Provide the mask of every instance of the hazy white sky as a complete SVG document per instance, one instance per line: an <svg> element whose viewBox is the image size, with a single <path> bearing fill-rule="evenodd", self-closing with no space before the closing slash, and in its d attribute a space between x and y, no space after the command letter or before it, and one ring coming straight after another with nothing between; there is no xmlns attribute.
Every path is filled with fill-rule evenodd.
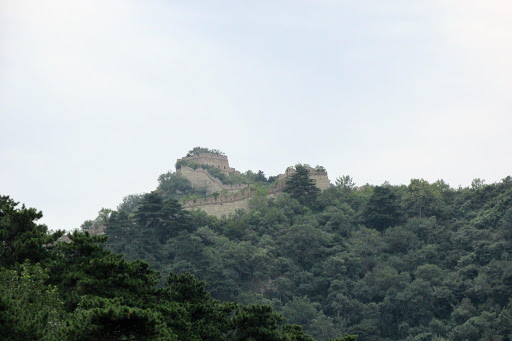
<svg viewBox="0 0 512 341"><path fill-rule="evenodd" d="M493 183L511 174L512 72L512 6L511 0L339 1L138 1L0 0L0 193L42 210L49 228L75 228L103 207L115 208L126 194L148 192L156 187L158 175L172 169L176 159L197 145L221 149L229 156L231 165L242 171L262 169L268 175L276 175L297 162L325 165L332 180L349 173L358 184L408 183L411 178L443 179L453 186L468 186L476 176Z"/></svg>

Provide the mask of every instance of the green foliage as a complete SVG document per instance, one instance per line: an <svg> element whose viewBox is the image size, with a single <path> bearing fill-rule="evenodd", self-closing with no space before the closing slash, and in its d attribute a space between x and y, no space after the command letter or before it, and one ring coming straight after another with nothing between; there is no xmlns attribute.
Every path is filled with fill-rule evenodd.
<svg viewBox="0 0 512 341"><path fill-rule="evenodd" d="M28 261L18 265L16 270L0 269L0 339L5 340L53 340L62 339L66 333L65 313L63 308L63 304L54 286L44 284L49 277L39 265L31 265Z"/></svg>
<svg viewBox="0 0 512 341"><path fill-rule="evenodd" d="M231 340L236 341L253 341L260 340L277 341L281 340L281 336L277 326L284 320L280 315L275 314L269 306L255 305L250 305L246 307L240 307L233 319L234 328L234 334Z"/></svg>
<svg viewBox="0 0 512 341"><path fill-rule="evenodd" d="M333 339L330 340L333 341L355 341L357 338L358 337L354 335L350 335L346 334L344 336Z"/></svg>
<svg viewBox="0 0 512 341"><path fill-rule="evenodd" d="M183 166L186 166L195 169L201 168L207 170L210 175L220 180L224 184L228 185L245 184L267 184L268 180L261 170L255 173L250 170L242 174L234 173L227 174L218 168L207 164L200 164L193 162L184 160L180 160L176 165L177 170ZM189 181L185 178L169 172L160 176L159 179L160 184L159 189L163 190L169 193L181 192L186 193L190 193L196 191L190 185Z"/></svg>
<svg viewBox="0 0 512 341"><path fill-rule="evenodd" d="M30 339L53 340L313 340L354 340L353 334L364 340L507 340L512 333L512 260L512 181L509 177L498 183L486 185L483 181L475 181L471 188L452 189L440 180L434 183L413 179L408 186L365 186L356 188L350 177L340 178L336 186L308 198L307 188L312 182L307 174L289 185L289 191L275 198L267 198L263 174L245 174L257 180L259 193L251 202L252 209L221 219L198 212L185 212L173 196L187 185L171 173L163 178L158 189L151 193L126 198L117 210L102 209L97 219L89 221L85 226L105 225L108 237L76 232L69 235L69 243L55 242L62 233L49 233L46 226L36 224L41 212L21 207L7 197L0 198L0 338L8 340ZM109 250L124 253L125 258Z"/></svg>
<svg viewBox="0 0 512 341"><path fill-rule="evenodd" d="M192 340L312 340L297 327L292 331L287 327L280 328L283 317L274 312L269 305L253 304L246 306L230 302L223 302L213 299L203 283L190 274L181 275L170 273L164 286L160 286L160 274L150 268L148 264L139 260L131 261L104 248L107 237L78 231L68 234L68 241L50 245L41 243L55 240L57 234L49 234L44 226L33 223L42 215L31 209L16 209L16 203L2 196L0 235L4 236L3 244L13 244L17 257L6 258L0 268L0 339L5 340ZM196 229L191 228L189 215L172 199L164 199L154 192L143 196L133 214L129 214L126 210L110 211L102 218L117 241L134 236L132 229L142 229L149 236L144 242L153 242L151 246L162 245L161 255L166 255L166 243L175 238L190 239L193 246L191 235ZM197 231L202 238L212 241L217 238L215 232L204 227ZM199 222L216 222L198 214L192 216ZM37 252L32 257L23 249L32 244ZM26 244L26 237L32 237L35 241ZM187 257L193 256L194 252L188 252ZM18 259L25 261L19 264Z"/></svg>
<svg viewBox="0 0 512 341"><path fill-rule="evenodd" d="M186 156L189 157L198 155L202 153L206 153L218 155L225 155L222 151L215 149L211 149L203 147L194 147L193 149L188 152Z"/></svg>
<svg viewBox="0 0 512 341"><path fill-rule="evenodd" d="M92 294L106 298L121 298L125 302L135 305L150 300L152 287L158 283L159 277L158 273L150 269L146 263L140 261L128 262L120 256L102 248L107 238L102 236L96 236L75 232L69 236L71 243L58 243L50 259L44 260L50 276L48 282L58 287L65 302L67 311L74 311L80 303L81 297Z"/></svg>
<svg viewBox="0 0 512 341"><path fill-rule="evenodd" d="M122 203L118 205L117 210L117 211L122 212L126 214L132 214L138 206L139 205L142 198L142 195L136 194L132 194L134 195L128 195L124 197Z"/></svg>
<svg viewBox="0 0 512 341"><path fill-rule="evenodd" d="M383 186L375 186L373 193L369 199L369 200L363 214L364 220L364 224L368 227L374 228L380 231L392 226L398 225L401 221L401 209L399 199L388 184Z"/></svg>
<svg viewBox="0 0 512 341"><path fill-rule="evenodd" d="M55 242L59 237L63 235L63 231L59 231L54 233L48 233L48 228L44 225L35 223L42 217L42 213L32 208L27 208L23 205L21 208L17 208L18 204L7 196L0 196L0 267L12 268L17 263L22 263L28 260L33 263L38 262L47 257L51 248L51 244Z"/></svg>
<svg viewBox="0 0 512 341"><path fill-rule="evenodd" d="M71 320L68 335L69 339L84 341L103 340L107 341L114 340L177 340L177 336L172 333L164 322L161 314L148 309L142 309L121 304L119 299L84 298Z"/></svg>
<svg viewBox="0 0 512 341"><path fill-rule="evenodd" d="M98 216L93 220L86 220L80 227L82 231L89 231L94 229L101 225L105 225L106 223L113 211L111 209L103 208L98 212ZM122 203L121 205L125 206Z"/></svg>
<svg viewBox="0 0 512 341"><path fill-rule="evenodd" d="M304 333L301 326L297 325L285 325L282 327L283 341L314 341L314 339L310 336Z"/></svg>
<svg viewBox="0 0 512 341"><path fill-rule="evenodd" d="M162 194L166 198L180 198L184 196L191 195L205 195L205 190L193 188L189 180L179 174L168 172L167 173L161 174L158 179L159 184L156 191Z"/></svg>
<svg viewBox="0 0 512 341"><path fill-rule="evenodd" d="M347 192L353 191L355 188L355 184L353 180L350 176L346 175L343 176L339 177L338 177L335 182L336 187L340 188L342 191Z"/></svg>
<svg viewBox="0 0 512 341"><path fill-rule="evenodd" d="M297 164L295 167L295 172L287 179L286 184L284 191L290 194L291 197L298 200L301 204L306 206L311 207L315 206L317 197L320 191L316 186L314 180L310 178L308 169L305 165Z"/></svg>
<svg viewBox="0 0 512 341"><path fill-rule="evenodd" d="M423 179L412 179L410 183L407 187L407 191L404 197L405 204L409 211L410 216L416 216L421 217L426 216L439 215L443 213L444 205L441 191L442 187L440 183L430 184Z"/></svg>
<svg viewBox="0 0 512 341"><path fill-rule="evenodd" d="M288 340L353 340L356 334L360 340L476 340L507 339L511 333L512 262L509 257L512 252L512 181L509 177L496 184L475 183L471 188L452 189L442 181L411 180L409 186L356 186L349 176L340 177L334 187L309 196L307 189L312 183L306 168L289 185L289 191L271 199L265 195L266 185L260 180L259 193L251 201L251 209L220 219L198 212L189 213L188 223L159 240L153 232L164 218L156 219L154 224L139 218L136 211L131 216L113 212L107 222L108 246L125 254L128 259L142 258L164 273L193 274L205 283L198 282L190 275L171 275L167 287L174 301L189 300L183 309L194 314L194 318L182 313L186 321L197 321L182 330L176 327L171 330L182 339L193 339L192 335L214 335L213 339L247 338L251 335ZM266 304L285 317L289 324L275 330L272 316L261 309L252 311L221 305L230 299L247 304ZM236 334L223 317L215 323L215 328L209 329L200 321L215 320L213 316L226 316L231 326L260 319L267 322L257 328L241 329ZM159 218L166 199L162 192L156 192L162 199L154 198L155 210L148 206L148 212ZM213 315L192 306L207 304ZM167 325L174 326L169 318L164 320Z"/></svg>

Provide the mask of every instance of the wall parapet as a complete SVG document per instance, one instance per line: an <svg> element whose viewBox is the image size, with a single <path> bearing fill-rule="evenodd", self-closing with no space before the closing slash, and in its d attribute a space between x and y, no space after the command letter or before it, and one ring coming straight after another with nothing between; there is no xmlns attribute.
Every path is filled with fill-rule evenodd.
<svg viewBox="0 0 512 341"><path fill-rule="evenodd" d="M256 191L250 188L249 185L244 184L238 185L225 185L218 179L211 176L208 171L202 168L197 168L196 170L186 167L191 171L196 171L203 172L213 179L212 180L221 184L224 186L244 186L242 187L231 187L231 190L236 191L235 193L221 194L215 197L201 198L182 202L182 207L186 209L212 205L221 205L227 203L231 203L245 200L255 195ZM283 192L286 185L286 179L295 173L295 169L292 167L288 167L284 174L279 175L278 182L274 188L266 189L269 196L270 195L276 195ZM322 183L318 180L325 179L328 183L327 172L323 171L318 171L313 168L308 168L310 175L316 182L320 189L328 188L329 184Z"/></svg>
<svg viewBox="0 0 512 341"><path fill-rule="evenodd" d="M201 165L201 164L210 166L218 169L225 173L233 173L240 174L236 169L229 166L229 162L227 156L223 155L214 154L208 153L200 153L200 154L188 157L179 158L176 163L177 165L183 163L192 162Z"/></svg>
<svg viewBox="0 0 512 341"><path fill-rule="evenodd" d="M238 192L227 194L222 194L215 197L202 198L186 201L181 203L183 208L190 208L203 206L210 205L218 205L226 203L230 203L244 200L253 197L257 192L249 187ZM283 188L272 188L267 190L268 195L277 194L283 192Z"/></svg>
<svg viewBox="0 0 512 341"><path fill-rule="evenodd" d="M194 160L200 158L206 158L223 160L227 161L228 159L229 158L225 155L216 154L208 153L200 153L197 155L186 157L186 156L179 159L177 160Z"/></svg>
<svg viewBox="0 0 512 341"><path fill-rule="evenodd" d="M326 176L327 178L327 171L323 170L318 170L314 168L310 167L306 167L306 168L309 172L310 176ZM294 167L288 167L285 171L285 173L283 174L278 175L278 179L280 180L286 178L287 178L294 174L296 171Z"/></svg>
<svg viewBox="0 0 512 341"><path fill-rule="evenodd" d="M314 180L317 186L320 190L324 190L330 187L331 185L329 181L327 171L323 170L319 170L308 166L305 167L309 172L310 178ZM288 167L284 174L278 175L278 179L279 183L285 183L287 178L291 176L296 172L295 167Z"/></svg>

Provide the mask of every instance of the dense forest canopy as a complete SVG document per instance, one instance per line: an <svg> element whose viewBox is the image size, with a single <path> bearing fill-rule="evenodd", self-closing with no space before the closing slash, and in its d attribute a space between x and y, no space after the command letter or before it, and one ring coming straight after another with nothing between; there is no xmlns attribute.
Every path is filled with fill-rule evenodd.
<svg viewBox="0 0 512 341"><path fill-rule="evenodd" d="M214 298L224 301L235 301L245 304L265 304L282 314L288 323L301 325L307 333L319 340L325 340L345 332L358 335L360 340L510 340L512 333L512 180L509 176L500 182L486 185L482 180L476 179L469 188L452 188L441 180L431 183L421 179L412 179L408 185L356 186L350 176L339 177L332 187L320 193L312 189L308 176L299 170L293 179L288 179L286 192L270 199L263 191L251 199L251 208L223 218L209 216L199 210L183 211L176 199L194 191L187 180L174 173L167 173L153 193L127 197L116 209L88 224L104 224L109 238L107 245L109 249L123 254L129 259L143 259L163 273L191 273L203 280Z"/></svg>
<svg viewBox="0 0 512 341"><path fill-rule="evenodd" d="M43 213L21 206L6 195L0 198L0 338L8 340L312 340L353 340L355 335L361 340L511 340L512 335L512 177L490 185L476 178L469 188L452 188L441 180L431 183L421 179L412 179L408 185L356 186L350 176L340 176L332 187L318 191L309 175L308 167L299 164L288 178L283 192L270 198L264 188L272 185L262 172L245 172L239 180L257 189L250 202L250 208L219 218L197 210L183 210L180 199L205 195L179 174L169 172L159 176L159 186L150 193L126 196L116 209L102 209L94 220L85 221L81 230L68 235L69 242L61 242L62 231L53 232L37 222ZM107 236L91 235L99 226L104 228Z"/></svg>
<svg viewBox="0 0 512 341"><path fill-rule="evenodd" d="M245 305L216 300L206 291L203 283L190 274L169 273L163 281L159 272L150 268L148 264L139 260L127 261L122 256L104 248L107 237L76 231L68 235L68 242L58 241L64 231L52 232L36 221L42 217L42 213L31 208L21 207L8 196L0 196L0 339L16 341L25 340L80 340L84 341L141 340L239 340L314 341L297 325L283 324L283 317L273 312L271 306L256 304ZM165 231L162 226L174 226L193 232L193 222L175 201L161 201L160 195L150 194L141 202L133 220L151 231L156 226L152 239L166 240L176 235L177 231ZM100 218L122 216L122 213L103 210ZM346 335L335 340L342 341L352 341L354 337ZM129 200L128 208L135 203Z"/></svg>

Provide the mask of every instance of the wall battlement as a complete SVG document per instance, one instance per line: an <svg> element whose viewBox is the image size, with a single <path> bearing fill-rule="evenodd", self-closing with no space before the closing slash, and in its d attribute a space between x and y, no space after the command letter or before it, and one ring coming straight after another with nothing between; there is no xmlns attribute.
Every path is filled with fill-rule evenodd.
<svg viewBox="0 0 512 341"><path fill-rule="evenodd" d="M199 153L201 154L189 157L184 157L177 160L177 164L183 162L192 162L201 165L206 165L214 167L218 169L227 174L233 173L240 174L236 169L229 166L229 162L227 156L223 155L214 154L208 153Z"/></svg>
<svg viewBox="0 0 512 341"><path fill-rule="evenodd" d="M308 169L310 178L315 181L317 187L321 190L328 189L331 185L328 176L327 171L323 170L318 170L314 168L307 166L306 168ZM294 167L288 167L285 172L285 173L278 176L279 181L285 181L285 179L291 176L296 172Z"/></svg>
<svg viewBox="0 0 512 341"><path fill-rule="evenodd" d="M194 208L209 205L218 205L240 201L250 198L252 198L255 194L257 192L249 188L247 188L242 190L235 193L223 194L214 197L195 199L188 201L182 203L182 207L186 209L189 208ZM282 192L284 188L277 188L268 189L267 191L268 195L277 194Z"/></svg>

